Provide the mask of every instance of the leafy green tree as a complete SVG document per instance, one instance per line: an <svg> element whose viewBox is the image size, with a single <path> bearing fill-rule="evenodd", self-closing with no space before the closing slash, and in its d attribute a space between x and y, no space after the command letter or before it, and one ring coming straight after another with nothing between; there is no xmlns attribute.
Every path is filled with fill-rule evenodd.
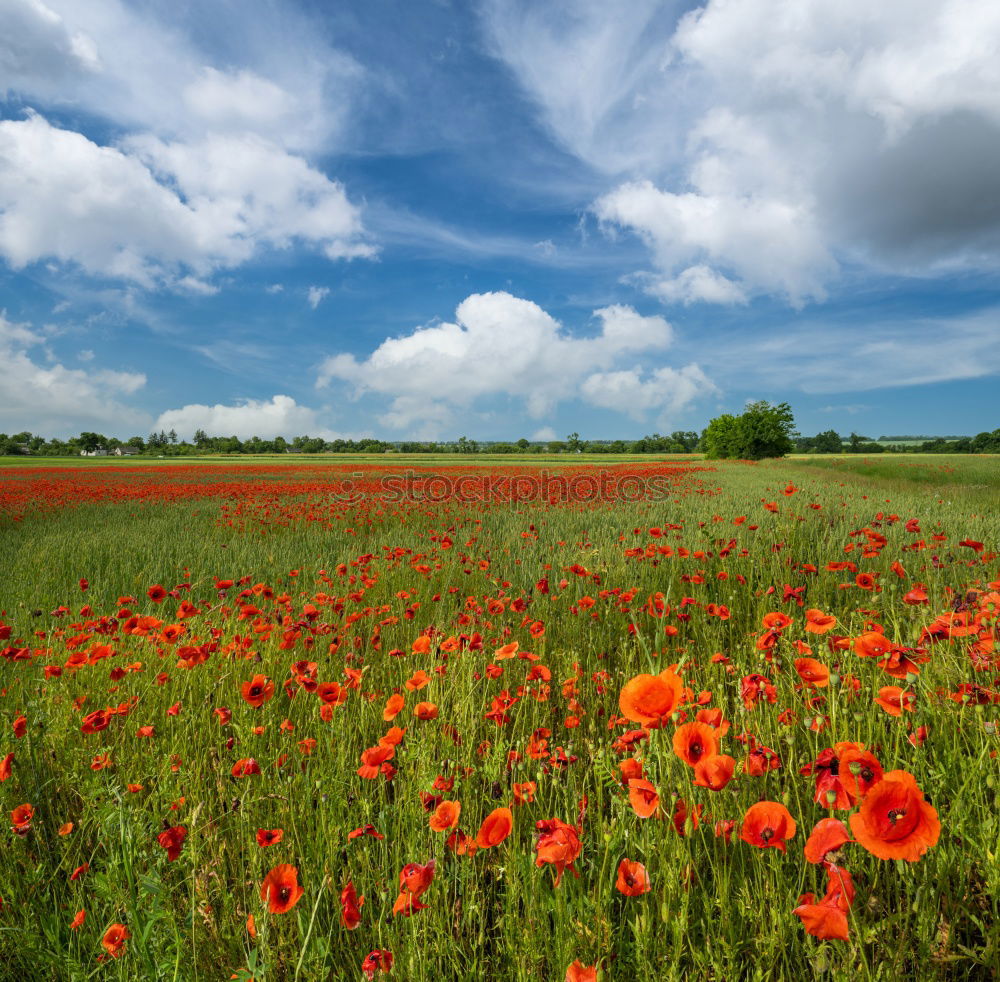
<svg viewBox="0 0 1000 982"><path fill-rule="evenodd" d="M749 404L740 416L725 414L712 420L703 435L702 440L707 457L714 459L733 458L755 460L784 456L794 449L794 420L791 407L785 402L774 405L762 400Z"/></svg>
<svg viewBox="0 0 1000 982"><path fill-rule="evenodd" d="M837 454L843 452L843 442L838 432L832 429L818 434L813 439L812 444L815 451L821 453L832 453Z"/></svg>
<svg viewBox="0 0 1000 982"><path fill-rule="evenodd" d="M582 451L584 444L580 437L578 432L573 432L567 436L567 446L570 452L578 452Z"/></svg>
<svg viewBox="0 0 1000 982"><path fill-rule="evenodd" d="M724 414L711 420L703 434L701 442L707 458L712 459L724 459L741 457L738 427L738 418L730 414Z"/></svg>

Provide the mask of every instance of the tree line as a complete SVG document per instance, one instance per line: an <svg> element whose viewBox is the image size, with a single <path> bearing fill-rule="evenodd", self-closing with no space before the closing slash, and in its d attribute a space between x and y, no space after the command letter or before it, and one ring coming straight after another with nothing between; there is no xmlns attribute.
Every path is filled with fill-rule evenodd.
<svg viewBox="0 0 1000 982"><path fill-rule="evenodd" d="M584 440L575 431L562 440L479 441L462 436L452 441L385 441L374 438L329 440L305 435L288 440L280 436L273 439L209 436L203 429L196 432L192 441L181 440L173 429L121 440L88 430L67 439L50 439L25 431L11 435L0 433L0 455L67 456L101 453L163 457L232 454L250 455L300 453L511 454L595 453L608 454L677 454L701 452L710 458L761 459L795 453L837 454L844 453L1000 453L1000 429L968 437L909 438L905 437L873 439L853 432L845 438L832 429L807 437L796 433L791 408L786 404L751 403L742 414L716 416L703 431L674 431L668 435L654 433L637 440Z"/></svg>

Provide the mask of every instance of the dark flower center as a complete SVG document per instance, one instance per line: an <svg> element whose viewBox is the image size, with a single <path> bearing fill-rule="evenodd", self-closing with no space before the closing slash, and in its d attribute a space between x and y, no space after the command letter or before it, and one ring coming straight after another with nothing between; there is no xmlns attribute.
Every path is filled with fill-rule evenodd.
<svg viewBox="0 0 1000 982"><path fill-rule="evenodd" d="M891 824L895 825L897 821L906 815L906 809L893 809L888 812L887 816Z"/></svg>
<svg viewBox="0 0 1000 982"><path fill-rule="evenodd" d="M767 827L762 829L760 833L760 837L765 843L769 842L771 838L775 836L775 832L771 827Z"/></svg>

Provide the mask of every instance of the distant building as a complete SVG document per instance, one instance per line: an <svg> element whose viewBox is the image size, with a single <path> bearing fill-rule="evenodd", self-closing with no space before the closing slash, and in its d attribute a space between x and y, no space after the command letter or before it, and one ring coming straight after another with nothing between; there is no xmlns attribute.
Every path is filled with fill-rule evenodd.
<svg viewBox="0 0 1000 982"><path fill-rule="evenodd" d="M113 455L120 456L131 456L138 455L141 451L137 448L133 446L119 446L114 449Z"/></svg>
<svg viewBox="0 0 1000 982"><path fill-rule="evenodd" d="M110 455L106 447L98 446L93 451L81 450L80 452L80 456L93 457L102 457Z"/></svg>

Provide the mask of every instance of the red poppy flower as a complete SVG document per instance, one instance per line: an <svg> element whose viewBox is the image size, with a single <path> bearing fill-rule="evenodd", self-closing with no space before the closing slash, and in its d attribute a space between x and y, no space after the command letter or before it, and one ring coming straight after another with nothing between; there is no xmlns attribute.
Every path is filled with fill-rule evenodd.
<svg viewBox="0 0 1000 982"><path fill-rule="evenodd" d="M361 969L366 978L370 980L374 979L376 972L387 973L391 971L393 961L393 957L390 951L382 949L372 951L367 955L362 963Z"/></svg>
<svg viewBox="0 0 1000 982"><path fill-rule="evenodd" d="M364 896L358 897L354 885L350 880L340 894L341 914L341 923L347 930L353 930L357 928L361 921L360 907L364 904Z"/></svg>
<svg viewBox="0 0 1000 982"><path fill-rule="evenodd" d="M842 822L833 818L826 818L819 821L811 832L804 848L804 854L807 861L813 864L817 864L826 860L827 855L838 850L851 840L850 834Z"/></svg>
<svg viewBox="0 0 1000 982"><path fill-rule="evenodd" d="M255 674L252 679L241 686L241 694L243 699L254 708L259 708L273 697L275 689L274 683L268 678L261 674Z"/></svg>
<svg viewBox="0 0 1000 982"><path fill-rule="evenodd" d="M0 762L0 784L10 778L12 771L12 766L14 759L14 753L12 752L6 755Z"/></svg>
<svg viewBox="0 0 1000 982"><path fill-rule="evenodd" d="M806 619L805 630L809 633L824 634L833 629L837 621L836 616L825 614L820 610L816 609L808 609L806 612Z"/></svg>
<svg viewBox="0 0 1000 982"><path fill-rule="evenodd" d="M384 721L390 721L394 719L402 709L405 703L404 697L401 694L395 693L388 698L382 717Z"/></svg>
<svg viewBox="0 0 1000 982"><path fill-rule="evenodd" d="M298 882L298 872L296 867L288 864L279 864L269 871L262 884L261 891L261 899L268 904L269 911L273 914L281 914L285 913L295 906L302 896L304 891Z"/></svg>
<svg viewBox="0 0 1000 982"><path fill-rule="evenodd" d="M709 757L704 757L695 765L694 774L694 785L715 791L719 791L726 787L731 780L735 770L735 760L731 756L715 754Z"/></svg>
<svg viewBox="0 0 1000 982"><path fill-rule="evenodd" d="M552 864L556 870L554 885L558 886L565 869L569 869L576 876L578 875L573 865L583 848L579 838L579 829L554 818L537 822L536 828L540 834L536 847L536 866L541 867L546 864Z"/></svg>
<svg viewBox="0 0 1000 982"><path fill-rule="evenodd" d="M500 807L491 812L484 820L476 837L476 842L479 848L490 848L500 844L508 837L512 830L513 824L513 816L510 808Z"/></svg>
<svg viewBox="0 0 1000 982"><path fill-rule="evenodd" d="M70 924L70 930L78 930L84 923L86 916L85 910L79 910L76 914Z"/></svg>
<svg viewBox="0 0 1000 982"><path fill-rule="evenodd" d="M638 896L650 891L651 886L647 872L643 864L637 861L622 859L619 865L617 873L616 889L625 896Z"/></svg>
<svg viewBox="0 0 1000 982"><path fill-rule="evenodd" d="M659 797L654 785L646 779L632 779L628 780L629 801L635 812L640 818L647 818L654 814L659 806Z"/></svg>
<svg viewBox="0 0 1000 982"><path fill-rule="evenodd" d="M125 941L129 939L130 935L126 927L119 923L114 923L107 930L103 936L101 944L107 952L113 958L119 958L123 953Z"/></svg>
<svg viewBox="0 0 1000 982"><path fill-rule="evenodd" d="M628 719L649 728L658 728L671 716L681 699L684 687L681 678L668 669L657 675L641 674L633 678L623 687L619 700L619 704L622 714Z"/></svg>
<svg viewBox="0 0 1000 982"><path fill-rule="evenodd" d="M253 775L259 775L261 772L261 768L255 759L251 758L239 759L233 766L230 772L234 778L244 778Z"/></svg>
<svg viewBox="0 0 1000 982"><path fill-rule="evenodd" d="M792 912L801 919L806 932L822 940L849 940L847 914L854 900L855 892L850 873L828 863L827 868L828 886L825 896L817 903L811 893L800 897L800 905Z"/></svg>
<svg viewBox="0 0 1000 982"><path fill-rule="evenodd" d="M565 982L596 982L597 978L597 965L585 966L579 960L575 960L566 970L565 978Z"/></svg>
<svg viewBox="0 0 1000 982"><path fill-rule="evenodd" d="M167 853L167 859L172 862L178 858L182 849L185 840L188 834L186 827L182 826L166 828L157 838L158 843Z"/></svg>
<svg viewBox="0 0 1000 982"><path fill-rule="evenodd" d="M704 758L713 756L717 753L718 747L715 730L706 723L692 722L681 725L677 728L673 737L673 750L689 766L694 767Z"/></svg>
<svg viewBox="0 0 1000 982"><path fill-rule="evenodd" d="M438 708L434 703L428 702L420 702L414 708L413 715L423 721L428 721L437 718L438 714Z"/></svg>
<svg viewBox="0 0 1000 982"><path fill-rule="evenodd" d="M888 772L868 793L858 812L850 816L850 827L857 841L867 850L880 859L903 859L914 863L929 849L937 843L940 833L940 823L935 809L926 801L913 776L902 770Z"/></svg>
<svg viewBox="0 0 1000 982"><path fill-rule="evenodd" d="M284 834L283 829L279 828L275 829L261 829L257 829L256 840L259 847L264 848L281 842Z"/></svg>
<svg viewBox="0 0 1000 982"><path fill-rule="evenodd" d="M14 832L19 835L26 835L31 829L31 824L34 813L34 809L31 804L27 803L18 806L12 810L11 815L12 827Z"/></svg>
<svg viewBox="0 0 1000 982"><path fill-rule="evenodd" d="M830 671L828 667L818 660L813 658L798 658L794 663L796 671L804 684L818 688L824 688L829 686Z"/></svg>
<svg viewBox="0 0 1000 982"><path fill-rule="evenodd" d="M873 701L880 706L891 716L900 717L904 711L913 712L915 707L916 697L915 693L906 691L898 686L884 686L879 689L878 697Z"/></svg>
<svg viewBox="0 0 1000 982"><path fill-rule="evenodd" d="M430 828L435 831L444 831L457 825L461 811L461 803L454 801L441 801L436 807L429 821Z"/></svg>
<svg viewBox="0 0 1000 982"><path fill-rule="evenodd" d="M150 587L146 592L149 599L158 604L163 602L167 595L165 588L158 584Z"/></svg>
<svg viewBox="0 0 1000 982"><path fill-rule="evenodd" d="M758 848L778 848L783 852L787 852L785 843L795 836L796 830L796 823L786 808L780 802L764 801L752 805L745 814L741 830L741 837L745 842Z"/></svg>

